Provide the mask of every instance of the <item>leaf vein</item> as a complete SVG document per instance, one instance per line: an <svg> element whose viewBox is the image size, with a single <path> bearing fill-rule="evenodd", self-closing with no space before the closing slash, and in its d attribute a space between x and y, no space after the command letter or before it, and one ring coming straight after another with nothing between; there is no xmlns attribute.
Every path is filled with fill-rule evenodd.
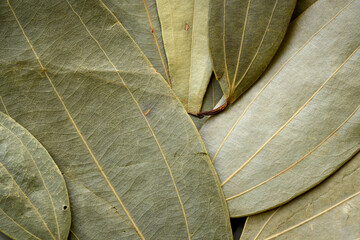
<svg viewBox="0 0 360 240"><path fill-rule="evenodd" d="M98 41L91 33L83 21L81 17L75 10L69 2L70 1L66 0L71 9L78 18L90 36L96 43L106 58L112 66L127 90L129 94L138 108L149 129L152 134L167 167L175 189L184 217L186 228L190 240L190 235L188 223L184 207L176 184L173 176L172 171L166 157L156 136L151 126L143 112L140 106L135 97L128 87L124 80L119 73L116 67ZM124 209L124 210L129 218L131 220L141 239L145 239L142 234L128 212L123 204L117 194L116 195L120 203ZM107 181L108 181L106 175L102 172ZM91 151L90 147L88 151ZM109 181L110 186L112 186ZM114 189L112 190L116 193ZM84 138L85 143L87 144ZM71 115L68 116L71 117Z"/></svg>
<svg viewBox="0 0 360 240"><path fill-rule="evenodd" d="M12 218L1 208L0 209L6 216L7 217L15 224L21 229L25 232L37 239L41 240L40 238L30 232L22 226L19 224Z"/></svg>
<svg viewBox="0 0 360 240"><path fill-rule="evenodd" d="M250 8L251 0L248 0L248 3L246 12L244 25L241 40L240 47L238 56L237 63L233 80L231 88L234 89L235 83L237 76L240 63L241 55L243 47L244 39L247 26L249 12ZM229 87L230 89L230 86Z"/></svg>
<svg viewBox="0 0 360 240"><path fill-rule="evenodd" d="M239 81L236 85L235 88L237 88L243 80L252 66L259 53L262 46L264 42L264 40L266 36L269 31L269 28L271 24L274 14L276 8L279 0L276 0L270 17L266 28L261 41L254 56L251 61L248 67Z"/></svg>
<svg viewBox="0 0 360 240"><path fill-rule="evenodd" d="M222 183L222 186L228 182L230 180L242 169L263 149L274 137L278 135L279 131L280 132L295 118L307 105L324 87L329 81L349 60L358 50L360 46L358 46L353 53L350 54L350 55L331 75L315 92L295 113L271 136L251 157L247 160L246 160L244 164L240 167L230 176Z"/></svg>
<svg viewBox="0 0 360 240"><path fill-rule="evenodd" d="M306 47L306 46L318 33L328 25L343 11L355 0L353 0L349 3L337 13L325 24L316 32L292 55L279 69L270 79L265 85L252 100L247 106L232 127L219 146L212 160L212 162L214 162L218 155L220 151L231 134L234 130L235 128L242 118L246 113L251 106L260 95L272 81L277 75L301 50Z"/></svg>
<svg viewBox="0 0 360 240"><path fill-rule="evenodd" d="M227 201L232 200L245 194L265 184L273 179L274 179L291 169L301 162L306 158L309 156L317 149L334 135L343 125L347 123L354 114L359 110L360 106L360 104L346 119L346 120L339 125L334 131L323 140L315 147L301 158L288 167L282 171L273 176L268 179L249 189L241 193L235 195L226 199Z"/></svg>
<svg viewBox="0 0 360 240"><path fill-rule="evenodd" d="M45 182L42 174L39 168L38 169L38 165L30 152L28 148L20 138L13 132L8 128L2 124L0 122L0 125L6 129L19 141L26 151L32 160L38 172L40 177L48 196L49 196L53 210L54 215L57 229L59 240L60 240L60 231L59 227L58 218L55 208L54 202L52 197L49 191ZM50 158L51 158L49 154L48 156Z"/></svg>
<svg viewBox="0 0 360 240"><path fill-rule="evenodd" d="M353 194L339 202L334 205L315 215L299 223L276 234L269 236L266 240L272 239L292 230L307 223L316 218L330 211L344 203L359 195L360 193L360 191Z"/></svg>
<svg viewBox="0 0 360 240"><path fill-rule="evenodd" d="M147 15L147 19L148 17L149 24L151 28L153 37L154 37L155 42L162 64L166 77L166 79L168 83L170 86L171 88L171 84L170 80L166 66L165 61L162 55L158 41L151 19L146 2L146 0L143 0L144 5Z"/></svg>

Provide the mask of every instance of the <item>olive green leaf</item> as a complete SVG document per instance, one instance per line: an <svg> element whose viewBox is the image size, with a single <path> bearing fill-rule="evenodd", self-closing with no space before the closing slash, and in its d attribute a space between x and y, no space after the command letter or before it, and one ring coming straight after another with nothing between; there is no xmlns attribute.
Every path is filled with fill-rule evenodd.
<svg viewBox="0 0 360 240"><path fill-rule="evenodd" d="M263 72L276 52L284 36L294 8L297 0L250 0L246 1L240 0L231 1L217 0L210 0L209 21L209 39L210 53L216 78L219 80L227 102L232 103L251 86L252 86Z"/></svg>
<svg viewBox="0 0 360 240"><path fill-rule="evenodd" d="M25 129L8 116L0 112L0 222L0 231L13 239L44 239L63 240L67 239L71 222L69 200L65 183L61 173L52 158L42 145Z"/></svg>
<svg viewBox="0 0 360 240"><path fill-rule="evenodd" d="M214 109L222 97L223 95L221 88L218 81L216 79L214 75L212 75L211 79L208 86L206 93L203 100L203 103L201 111L208 111Z"/></svg>
<svg viewBox="0 0 360 240"><path fill-rule="evenodd" d="M211 62L209 54L208 39L208 12L209 0L174 0L170 1L166 0L156 0L162 31L166 53L169 65L169 69L172 87L178 97L188 112L194 114L200 111L204 95L209 82L212 71Z"/></svg>
<svg viewBox="0 0 360 240"><path fill-rule="evenodd" d="M257 213L277 206L291 199L313 187L337 169L359 149L360 135L360 83L359 78L360 50L360 0L334 1L329 0L315 5L294 21L282 46L272 64L257 83L235 104L227 111L208 120L201 129L201 134L219 175L227 201L231 216L244 216Z"/></svg>
<svg viewBox="0 0 360 240"><path fill-rule="evenodd" d="M247 219L246 225L241 240L253 239L317 239L321 240L334 239L358 239L360 236L360 230L359 226L360 218L360 153L344 165L341 169L315 188L285 205L275 210L261 214L252 216Z"/></svg>
<svg viewBox="0 0 360 240"><path fill-rule="evenodd" d="M121 25L125 28L147 57L155 68L167 81L170 85L170 80L168 72L168 65L165 53L162 36L161 35L161 29L158 15L156 7L156 0L139 0L129 1L107 0L101 0L102 7L108 11L113 15L115 21L113 26L108 26L111 28L117 25ZM117 40L121 42L121 39Z"/></svg>
<svg viewBox="0 0 360 240"><path fill-rule="evenodd" d="M318 1L316 0L297 0L297 1L292 18L294 19L306 10L312 5L316 2Z"/></svg>
<svg viewBox="0 0 360 240"><path fill-rule="evenodd" d="M136 43L103 1L75 0L52 1L40 0L28 2L11 0L1 2L0 49L0 93L12 117L30 131L47 149L63 173L67 184L72 206L72 219L71 236L80 239L231 239L232 235L226 204L218 179L195 126L163 77L157 72Z"/></svg>

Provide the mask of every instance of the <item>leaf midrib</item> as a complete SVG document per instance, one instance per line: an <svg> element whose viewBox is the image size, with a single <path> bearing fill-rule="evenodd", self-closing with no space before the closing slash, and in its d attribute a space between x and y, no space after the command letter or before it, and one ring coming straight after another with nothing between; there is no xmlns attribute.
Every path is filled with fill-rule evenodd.
<svg viewBox="0 0 360 240"><path fill-rule="evenodd" d="M8 218L21 229L25 232L37 239L41 240L40 238L30 232L24 227L19 224L12 218L1 208L0 209L3 213Z"/></svg>
<svg viewBox="0 0 360 240"><path fill-rule="evenodd" d="M166 77L166 79L170 87L171 87L171 83L167 70L165 62L161 52L160 48L156 35L151 19L146 2L146 0L143 0L144 5L146 12L150 27L152 31L152 34L154 38L156 44L157 50L159 54L162 64ZM118 22L120 21L116 18Z"/></svg>
<svg viewBox="0 0 360 240"><path fill-rule="evenodd" d="M266 238L266 240L274 239L275 238L286 233L295 229L311 221L316 218L329 212L339 206L354 198L359 195L360 195L360 191L357 192L351 195L337 203L326 209L320 212L305 220L286 229L276 234L274 234Z"/></svg>
<svg viewBox="0 0 360 240"><path fill-rule="evenodd" d="M239 81L235 86L235 89L238 88L238 87L246 76L255 61L255 60L257 57L264 42L266 36L269 31L270 26L273 19L274 14L279 0L276 0L270 17L266 28L265 30L261 41L254 56L251 61L246 70L242 76Z"/></svg>
<svg viewBox="0 0 360 240"><path fill-rule="evenodd" d="M355 113L359 110L360 106L360 105L355 108L355 109L346 119L345 121L344 121L333 131L315 147L298 160L285 169L281 171L273 176L258 184L253 187L252 187L247 190L226 199L227 201L235 199L267 183L273 179L278 177L291 169L304 160L309 156L317 149L320 147L328 140L348 122Z"/></svg>
<svg viewBox="0 0 360 240"><path fill-rule="evenodd" d="M253 0L248 0L247 10L246 11L244 24L243 29L240 46L237 62L237 63L234 76L233 79L232 85L228 87L232 89L231 93L232 92L234 92L235 88L235 84L237 76L240 63L243 46L245 35L246 29L247 27L248 17L250 9L251 1Z"/></svg>
<svg viewBox="0 0 360 240"><path fill-rule="evenodd" d="M2 167L10 177L15 185L16 185L19 190L22 194L26 200L34 210L41 220L47 230L50 234L53 239L56 240L55 236L53 234L49 228L47 224L40 213L38 209L39 208L36 208L32 202L25 193L19 185L6 167L0 162L0 167ZM1 123L0 124L3 127L13 135L15 134L12 132Z"/></svg>
<svg viewBox="0 0 360 240"><path fill-rule="evenodd" d="M43 185L51 202L52 207L55 219L59 240L60 240L61 236L60 235L60 231L59 227L58 218L55 208L54 202L52 197L46 184L42 174L33 156L30 152L28 148L20 138L13 132L8 128L1 123L0 124L0 125L6 129L19 141L30 157L37 170L40 177ZM47 157L52 160L50 156L48 155ZM9 114L8 116L10 116Z"/></svg>
<svg viewBox="0 0 360 240"><path fill-rule="evenodd" d="M68 0L66 0L71 9L78 18L90 36L96 43L106 58L113 67L116 73L121 81L133 100L151 132L156 143L167 167L175 189L184 217L186 227L189 240L191 239L190 231L189 228L187 218L183 204L174 178L170 166L158 140L149 122L143 112L139 104L136 99L119 73L116 67L107 54L98 41L91 33L84 22L79 14L77 13ZM72 118L65 105L52 82L49 76L48 78L62 103L73 123L84 143L98 166L105 179L108 183L124 210L127 215L133 224L138 233L140 238L144 240L144 238L140 230L137 226L127 210L120 199L115 190L108 179L106 175L103 171L100 165L96 159L87 143ZM48 76L47 72L44 73Z"/></svg>
<svg viewBox="0 0 360 240"><path fill-rule="evenodd" d="M232 174L220 185L222 186L232 179L236 174L240 172L240 170L244 168L248 163L254 159L257 154L263 149L264 149L267 144L271 141L300 113L315 97L325 86L336 74L351 58L359 49L360 47L359 45L342 64L333 72L330 76L315 92L295 113L271 136L251 157L247 160Z"/></svg>
<svg viewBox="0 0 360 240"><path fill-rule="evenodd" d="M32 44L28 38L15 13L15 12L9 2L9 0L7 0L10 8L21 30L36 58L41 67L44 71L44 73L49 81L53 90L57 96L67 114L75 129L77 133L80 137L101 173L122 207L124 211L132 223L140 239L145 239L142 234L140 230L135 223L119 197L116 192L111 183L102 169L99 163L76 124L65 104L52 81L47 72L36 52ZM185 223L187 230L188 237L191 239L186 215L184 207L171 170L164 153L157 138L146 117L140 108L139 104L130 90L120 75L119 72L97 40L91 33L87 27L78 13L74 9L68 0L65 0L71 9L78 18L92 39L94 40L109 62L113 67L119 78L123 83L128 92L139 109L139 110L147 124L157 144L166 164L168 169L175 189L179 200L184 217ZM134 41L125 29L124 30L129 36L132 41ZM135 44L143 54L143 53L136 43ZM145 59L149 62L149 61L145 55ZM154 69L151 63L150 62L150 66Z"/></svg>
<svg viewBox="0 0 360 240"><path fill-rule="evenodd" d="M334 17L332 18L317 31L293 54L289 59L285 61L285 62L279 69L270 79L265 85L252 100L247 106L237 120L232 127L219 146L213 157L212 162L214 162L218 155L220 151L231 134L234 130L235 128L242 118L246 113L251 106L260 95L267 87L282 69L303 49L304 49L311 40L328 25L343 11L353 2L356 0L352 0L352 1L347 4L347 5L334 15Z"/></svg>

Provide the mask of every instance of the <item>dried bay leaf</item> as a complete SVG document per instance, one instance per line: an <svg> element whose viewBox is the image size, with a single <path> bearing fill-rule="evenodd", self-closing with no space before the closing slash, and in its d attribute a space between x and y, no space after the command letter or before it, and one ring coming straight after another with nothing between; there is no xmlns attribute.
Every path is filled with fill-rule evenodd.
<svg viewBox="0 0 360 240"><path fill-rule="evenodd" d="M183 104L186 110L190 113L195 114L200 111L205 93L211 76L212 70L211 62L209 54L208 35L208 12L209 0L203 0L199 1L193 0L174 0L170 1L164 0L156 0L162 31L163 38L168 62L172 88Z"/></svg>
<svg viewBox="0 0 360 240"><path fill-rule="evenodd" d="M339 170L315 188L297 198L285 205L271 211L257 215L252 216L248 218L245 227L241 240L254 239L325 239L358 239L360 236L360 230L359 226L360 218L360 155L359 153L354 157Z"/></svg>
<svg viewBox="0 0 360 240"><path fill-rule="evenodd" d="M67 239L71 223L69 199L64 179L55 163L49 154L39 142L25 129L8 116L0 112L0 203L0 231L13 239Z"/></svg>
<svg viewBox="0 0 360 240"><path fill-rule="evenodd" d="M226 99L228 103L232 103L249 88L252 86L263 72L276 52L284 36L292 14L296 1L294 0L250 0L246 1L238 0L234 1L210 0L209 21L209 38L210 54L216 78L219 80Z"/></svg>
<svg viewBox="0 0 360 240"><path fill-rule="evenodd" d="M200 137L186 112L164 79L154 68L131 36L121 24L113 24L119 21L102 1L66 1L48 1L5 1L1 3L1 15L0 54L0 93L11 116L28 129L47 149L63 173L68 186L73 216L71 238L86 239L232 239L229 217L224 198L219 182Z"/></svg>
<svg viewBox="0 0 360 240"><path fill-rule="evenodd" d="M159 19L156 6L156 0L137 0L129 1L107 0L101 0L102 7L114 15L114 19L115 21L113 25L108 28L112 28L117 25L122 25L128 32L144 53L154 67L170 85L170 78L168 72L168 64L164 48Z"/></svg>
<svg viewBox="0 0 360 240"><path fill-rule="evenodd" d="M342 1L322 1L314 5L292 23L287 36L272 64L257 83L247 92L227 111L208 120L201 129L201 134L219 175L232 217L244 216L257 213L275 207L288 201L319 183L343 164L359 149L360 135L359 117L360 89L358 78L359 74L360 18L360 1Z"/></svg>

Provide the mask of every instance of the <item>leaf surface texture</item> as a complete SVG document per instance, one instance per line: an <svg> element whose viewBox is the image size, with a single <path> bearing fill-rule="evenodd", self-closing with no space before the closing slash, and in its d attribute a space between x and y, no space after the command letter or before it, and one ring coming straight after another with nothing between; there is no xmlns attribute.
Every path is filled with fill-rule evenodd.
<svg viewBox="0 0 360 240"><path fill-rule="evenodd" d="M360 155L359 153L338 171L315 188L285 205L269 212L257 215L251 216L247 219L246 225L241 240L254 239L317 239L321 240L330 239L358 239L360 235L360 229L359 227L360 217Z"/></svg>
<svg viewBox="0 0 360 240"><path fill-rule="evenodd" d="M296 1L292 0L250 0L246 1L238 0L233 1L227 0L210 0L209 21L209 41L210 53L215 74L220 83L227 101L232 103L250 87L251 87L263 72L276 52L284 36L292 14Z"/></svg>
<svg viewBox="0 0 360 240"><path fill-rule="evenodd" d="M168 61L172 87L188 112L195 114L201 110L202 103L210 78L212 71L211 63L209 54L208 35L208 12L209 0L156 0L162 31L166 53Z"/></svg>
<svg viewBox="0 0 360 240"><path fill-rule="evenodd" d="M159 19L156 6L156 0L138 0L128 1L106 0L101 0L100 2L103 8L111 14L113 15L115 21L113 25L107 27L112 28L116 26L121 25L125 28L132 38L138 45L154 67L170 85L170 79L168 71L168 64L164 48Z"/></svg>
<svg viewBox="0 0 360 240"><path fill-rule="evenodd" d="M360 73L360 33L359 29L360 23L360 0L351 1L322 1L322 4L316 4L303 15L293 22L283 45L272 64L256 85L247 92L236 104L223 114L209 119L201 129L201 134L219 175L228 204L231 216L244 216L257 213L277 206L293 198L314 186L340 167L359 149L360 135L359 105L360 83L358 77Z"/></svg>
<svg viewBox="0 0 360 240"><path fill-rule="evenodd" d="M226 204L217 177L196 128L162 76L154 68L135 39L110 9L115 9L103 1L77 1L65 0L61 1L4 1L1 5L1 32L0 47L1 58L0 93L11 116L28 129L46 147L63 173L68 186L72 209L72 221L71 236L80 239L232 239Z"/></svg>
<svg viewBox="0 0 360 240"><path fill-rule="evenodd" d="M60 171L49 154L41 144L25 129L8 116L0 112L0 222L0 231L13 239L44 239L63 240L67 239L70 227L70 210L69 199L64 179Z"/></svg>

